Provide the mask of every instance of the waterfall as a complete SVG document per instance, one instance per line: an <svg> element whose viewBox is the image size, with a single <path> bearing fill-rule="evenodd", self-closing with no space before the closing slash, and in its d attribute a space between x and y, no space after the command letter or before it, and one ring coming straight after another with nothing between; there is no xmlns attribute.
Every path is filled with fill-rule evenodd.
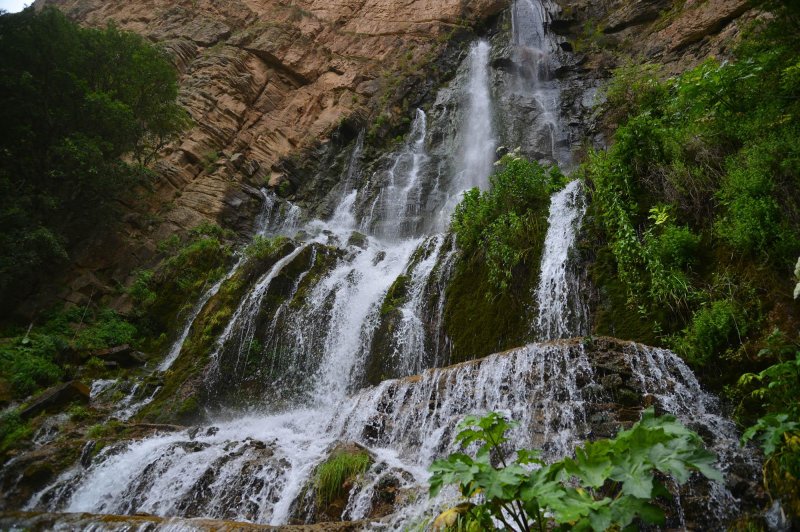
<svg viewBox="0 0 800 532"><path fill-rule="evenodd" d="M562 124L561 115L561 85L555 74L559 64L559 46L555 36L548 29L552 10L557 7L549 0L516 0L511 7L512 28L511 43L511 60L514 66L512 78L505 90L505 97L511 106L505 111L505 119L511 131L506 134L516 138L527 137L523 142L527 154L541 160L558 164L564 169L568 168L572 161L568 137ZM523 118L524 124L518 124L520 119L513 115Z"/></svg>
<svg viewBox="0 0 800 532"><path fill-rule="evenodd" d="M563 189L552 196L548 220L548 224L540 270L540 278L535 297L535 303L538 313L535 330L541 340L546 340L571 337L588 334L587 319L588 311L580 290L575 265L570 257L586 206L582 191L582 181L574 180Z"/></svg>
<svg viewBox="0 0 800 532"><path fill-rule="evenodd" d="M446 233L451 213L467 189L487 186L501 135L509 136L495 114L497 88L491 86L490 43L480 39L472 45L450 86L439 91L432 109L413 111L408 135L389 153L361 166L365 132L360 131L339 182L325 199L334 212L328 219L307 220L300 207L266 193L257 233L291 238L253 273L240 300L230 305L230 319L212 345L204 390L219 404L209 405L214 424L190 429L164 426L143 439L114 443L77 464L28 500L30 510L210 517L279 525L307 517L301 506L313 489L315 469L340 441L364 445L375 461L349 494L341 519L369 518L382 485L388 482L401 494L385 528L399 529L457 500L456 492L445 489L434 502L426 497L430 461L456 451L455 428L465 415L499 411L520 422L510 435L510 446L542 449L545 460L561 459L587 438L611 437L619 427L629 424L647 399L704 434L722 459L722 469L751 463L739 448L734 425L721 417L714 398L703 392L690 370L672 352L598 338L590 349L580 340L559 340L535 344L450 367L449 341L443 327L447 285L459 255L453 236ZM512 9L515 80L510 102L535 102L537 118L512 140L534 143L526 153L551 163L569 164L569 146L560 123L560 87L553 75L557 44L547 30L549 2L517 0ZM579 180L552 196L539 285L534 296L537 310L536 333L544 340L587 334L588 316L580 295L576 266L569 256L586 207ZM204 307L231 282L247 263L245 257L200 297L160 369L165 372L178 357ZM371 381L366 375L378 332L386 333L393 380L381 374ZM708 510L720 524L734 511L733 496L721 485L713 488ZM216 415L230 397L237 411ZM393 288L402 293L395 302L388 299ZM95 394L112 385L105 382L96 385Z"/></svg>
<svg viewBox="0 0 800 532"><path fill-rule="evenodd" d="M723 472L736 461L757 468L740 449L734 424L720 416L714 400L702 390L691 372L672 352L619 341L596 347L604 355L591 360L580 342L559 342L532 345L473 362L425 372L418 377L385 381L378 386L332 402L326 407L224 422L207 428L163 434L103 450L87 469L79 465L34 497L28 507L71 512L145 513L180 516L198 515L280 524L290 519L292 504L307 485L314 468L334 441L356 441L368 447L377 460L351 498L347 518L365 518L373 504L367 493L383 475L397 475L406 489L420 492L420 503L410 504L394 517L401 522L427 509L425 468L431 460L455 451L455 426L467 414L498 410L521 422L509 435L514 446L542 448L546 460L559 458L606 425L616 426L626 409L609 409L616 392L603 382L618 382L644 396L652 397L659 409L673 413L691 427L709 435L711 446L720 456ZM735 509L733 496L722 486L718 486L708 509L721 522Z"/></svg>
<svg viewBox="0 0 800 532"><path fill-rule="evenodd" d="M475 187L483 189L488 188L490 175L495 161L497 142L494 131L492 98L489 77L489 65L491 46L484 40L479 40L471 47L467 60L467 78L465 82L464 107L458 141L458 156L455 162L455 175L449 186L443 206L434 218L434 226L437 231L445 231L449 225L451 215L460 201L464 192Z"/></svg>
<svg viewBox="0 0 800 532"><path fill-rule="evenodd" d="M428 350L426 345L427 331L423 321L427 306L427 288L432 272L440 257L439 253L445 240L445 235L439 234L427 240L419 249L421 257L408 274L408 282L406 302L400 307L399 311L401 318L399 326L395 329L392 342L394 349L393 355L402 374L411 375L420 372L428 367Z"/></svg>
<svg viewBox="0 0 800 532"><path fill-rule="evenodd" d="M488 180L495 158L496 141L494 138L492 101L489 80L489 68L490 44L484 40L480 40L470 49L469 60L470 77L467 89L468 101L464 127L464 135L462 143L459 170L456 188L458 192L475 187L484 189L488 187Z"/></svg>

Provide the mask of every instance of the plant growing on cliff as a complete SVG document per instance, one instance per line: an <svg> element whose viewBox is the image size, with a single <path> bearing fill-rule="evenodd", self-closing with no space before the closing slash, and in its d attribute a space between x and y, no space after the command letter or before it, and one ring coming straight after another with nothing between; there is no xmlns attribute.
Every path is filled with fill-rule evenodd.
<svg viewBox="0 0 800 532"><path fill-rule="evenodd" d="M800 404L797 399L800 395L800 350L795 357L773 365L758 373L747 373L740 378L739 386L751 390L748 397L758 402L762 412L766 413L743 433L742 444L754 439L758 441L767 458L764 467L764 484L768 491L784 498L789 511L796 516L800 516Z"/></svg>
<svg viewBox="0 0 800 532"><path fill-rule="evenodd" d="M445 485L455 484L466 499L480 498L480 502L465 504L443 524L456 524L466 530L495 530L497 521L507 530L592 530L625 529L637 519L649 524L664 524L664 512L652 500L669 493L657 477L656 472L672 476L678 484L686 483L695 470L711 480L722 481L722 475L712 467L715 457L705 449L699 436L682 425L672 416L656 417L652 409L648 409L631 429L620 431L615 438L588 442L576 449L575 455L550 464L544 463L535 451L517 450L513 461L508 460L506 432L516 425L497 413L490 413L483 417L469 416L462 421L455 441L464 447L477 446L475 457L460 453L451 454L447 459L435 461L431 467L430 494L434 497Z"/></svg>
<svg viewBox="0 0 800 532"><path fill-rule="evenodd" d="M165 55L140 37L111 27L101 30L80 28L55 9L45 9L38 13L31 9L19 13L0 16L0 93L3 103L0 113L0 223L0 296L5 312L67 258L73 246L113 218L122 198L129 197L134 186L150 178L145 167L189 120L177 103L176 72Z"/></svg>
<svg viewBox="0 0 800 532"><path fill-rule="evenodd" d="M513 270L522 262L533 263L538 260L538 252L542 245L547 225L547 213L550 195L565 184L565 178L556 167L546 168L535 162L528 161L513 152L504 156L498 163L500 170L490 177L490 189L485 191L475 188L467 191L452 216L451 230L455 233L457 243L463 254L475 260L484 260L488 266L489 281L493 289L501 293L509 289Z"/></svg>
<svg viewBox="0 0 800 532"><path fill-rule="evenodd" d="M800 251L800 197L795 193L800 185L800 118L800 68L797 61L800 45L796 25L798 12L789 2L758 2L777 12L748 29L731 62L711 59L671 80L657 65L624 66L615 73L602 108L607 126L618 126L610 149L592 154L582 168L593 200L585 221L594 238L595 279L604 294L613 294L615 308L607 313L611 327L600 326L600 332L611 333L639 326L649 335L639 340L668 343L698 369L711 368L723 358L752 365L750 369L763 369L765 360L754 357L773 328L794 329L790 319L773 310L790 305L777 296ZM713 380L731 382L738 376L711 371Z"/></svg>

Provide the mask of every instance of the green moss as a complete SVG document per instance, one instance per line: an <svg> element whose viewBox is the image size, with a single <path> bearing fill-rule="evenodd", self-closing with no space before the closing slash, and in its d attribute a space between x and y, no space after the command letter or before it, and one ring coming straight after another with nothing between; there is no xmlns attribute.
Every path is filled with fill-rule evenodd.
<svg viewBox="0 0 800 532"><path fill-rule="evenodd" d="M407 291L409 279L409 275L399 275L389 288L382 304L380 312L382 317L392 313L405 303L407 296Z"/></svg>
<svg viewBox="0 0 800 532"><path fill-rule="evenodd" d="M33 431L29 423L23 421L17 411L11 411L0 416L0 458L3 458L7 451L14 448L21 442L28 439L32 436Z"/></svg>
<svg viewBox="0 0 800 532"><path fill-rule="evenodd" d="M325 461L317 467L314 479L314 485L316 496L317 509L325 509L337 500L347 495L346 485L351 483L368 469L372 462L370 455L366 450L359 448L354 449L345 448L337 450Z"/></svg>
<svg viewBox="0 0 800 532"><path fill-rule="evenodd" d="M285 239L280 241L280 245L270 246L271 253L253 253L232 277L224 282L217 293L206 305L196 319L180 355L166 374L163 386L153 401L138 414L136 418L158 422L186 422L192 420L192 414L198 413L200 409L190 410L182 410L185 401L202 392L199 388L197 380L206 367L215 344L247 290L254 284L261 275L294 249L294 244Z"/></svg>
<svg viewBox="0 0 800 532"><path fill-rule="evenodd" d="M451 343L451 363L455 363L470 360L527 343L531 338L530 299L524 296L530 294L538 281L538 260L541 255L541 243L538 251L530 254L530 264L524 263L515 268L512 288L502 293L493 292L489 279L488 267L484 261L462 258L459 262L447 289L444 313L444 328Z"/></svg>

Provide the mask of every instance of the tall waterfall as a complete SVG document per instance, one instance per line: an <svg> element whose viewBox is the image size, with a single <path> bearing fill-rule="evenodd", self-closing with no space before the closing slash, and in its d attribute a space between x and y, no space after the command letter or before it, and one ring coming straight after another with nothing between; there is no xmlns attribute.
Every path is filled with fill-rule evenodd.
<svg viewBox="0 0 800 532"><path fill-rule="evenodd" d="M300 508L312 484L314 471L337 442L355 442L367 448L375 460L351 494L340 518L348 520L367 518L375 507L379 486L388 482L407 495L381 527L399 528L452 502L457 495L446 490L433 502L426 497L429 462L458 449L453 440L457 423L467 414L498 410L521 422L511 435L513 445L541 448L547 460L562 457L587 438L613 434L633 409L615 408L622 390L651 397L659 408L706 432L725 469L742 458L733 424L720 416L713 398L703 392L690 370L672 352L609 340L593 357L578 339L540 343L443 369L448 360L448 343L442 327L447 282L459 254L451 235L446 234L449 217L466 189L487 186L502 128L495 112L489 42L477 40L460 66L452 86L440 91L435 107L453 109L454 117L415 109L406 138L365 172L361 160L365 133L359 135L340 180L327 202L337 206L328 220L310 219L299 207L266 195L259 233L289 236L281 255L265 265L242 298L231 305L231 317L210 350L211 367L203 377L218 406L249 392L245 411L227 412L210 426L161 431L144 439L114 444L70 469L28 501L29 510L214 517L280 525L305 516ZM560 93L550 58L557 45L548 31L548 0L516 0L512 9L512 37L518 79L512 101L535 100L539 118L517 140L535 137L535 157L553 163L569 164L569 148L560 125ZM585 208L580 182L574 181L552 198L539 287L532 297L539 312L535 327L542 340L587 334L588 323L570 255ZM244 265L237 263L226 277L203 293L160 370L167 370L178 356L200 313ZM394 378L377 375L379 384L369 387L366 367L373 360L376 334L385 335ZM732 494L719 486L708 509L722 520L732 511ZM453 125L444 150L433 150L435 134ZM395 291L404 293L397 304L390 298Z"/></svg>

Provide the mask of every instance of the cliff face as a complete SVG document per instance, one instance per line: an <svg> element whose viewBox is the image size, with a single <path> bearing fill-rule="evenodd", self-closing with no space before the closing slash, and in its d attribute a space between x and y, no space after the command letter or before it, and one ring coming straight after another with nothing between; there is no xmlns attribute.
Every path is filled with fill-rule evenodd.
<svg viewBox="0 0 800 532"><path fill-rule="evenodd" d="M508 7L508 0L412 0L400 2L385 0L250 0L233 4L211 0L112 2L97 0L37 0L36 9L53 5L84 25L101 26L110 23L141 34L167 49L180 73L180 100L195 123L157 162L154 192L142 191L140 203L131 206L121 223L73 251L73 264L58 283L27 303L21 314L31 314L52 304L52 294L70 303L84 304L93 294L111 294L113 286L129 285L132 271L153 266L157 259L156 245L172 234L182 233L204 221L212 221L241 234L248 232L261 201L257 188L264 185L276 187L285 181L311 204L309 211L320 213L319 201L334 183L315 175L334 166L337 148L350 142L358 130L380 122L383 115L397 119L408 114L440 81L444 72L430 66L458 56L458 36ZM567 76L598 80L625 57L666 63L671 72L679 72L711 55L724 55L744 19L750 19L747 0L676 1L668 0L615 1L599 3L586 0L559 0L560 13L551 28L569 39L564 51L575 53ZM124 299L114 305L125 310Z"/></svg>
<svg viewBox="0 0 800 532"><path fill-rule="evenodd" d="M101 26L112 23L163 45L180 73L180 100L195 124L177 143L167 149L155 168L159 177L153 194L145 194L145 204L132 208L120 229L104 236L102 242L91 242L74 254L75 271L68 274L69 288L61 297L78 304L93 291L106 292L113 282L125 284L131 271L153 260L157 243L173 233L185 231L208 219L239 231L247 230L261 199L255 187L280 184L283 177L279 160L325 139L350 116L364 124L382 106L395 103L385 97L389 80L430 61L446 46L447 34L497 13L508 3L503 0L415 0L399 2L384 0L305 0L298 2L282 0L255 0L233 3L210 0L114 2L73 0L38 0L34 7L54 6L84 25Z"/></svg>

